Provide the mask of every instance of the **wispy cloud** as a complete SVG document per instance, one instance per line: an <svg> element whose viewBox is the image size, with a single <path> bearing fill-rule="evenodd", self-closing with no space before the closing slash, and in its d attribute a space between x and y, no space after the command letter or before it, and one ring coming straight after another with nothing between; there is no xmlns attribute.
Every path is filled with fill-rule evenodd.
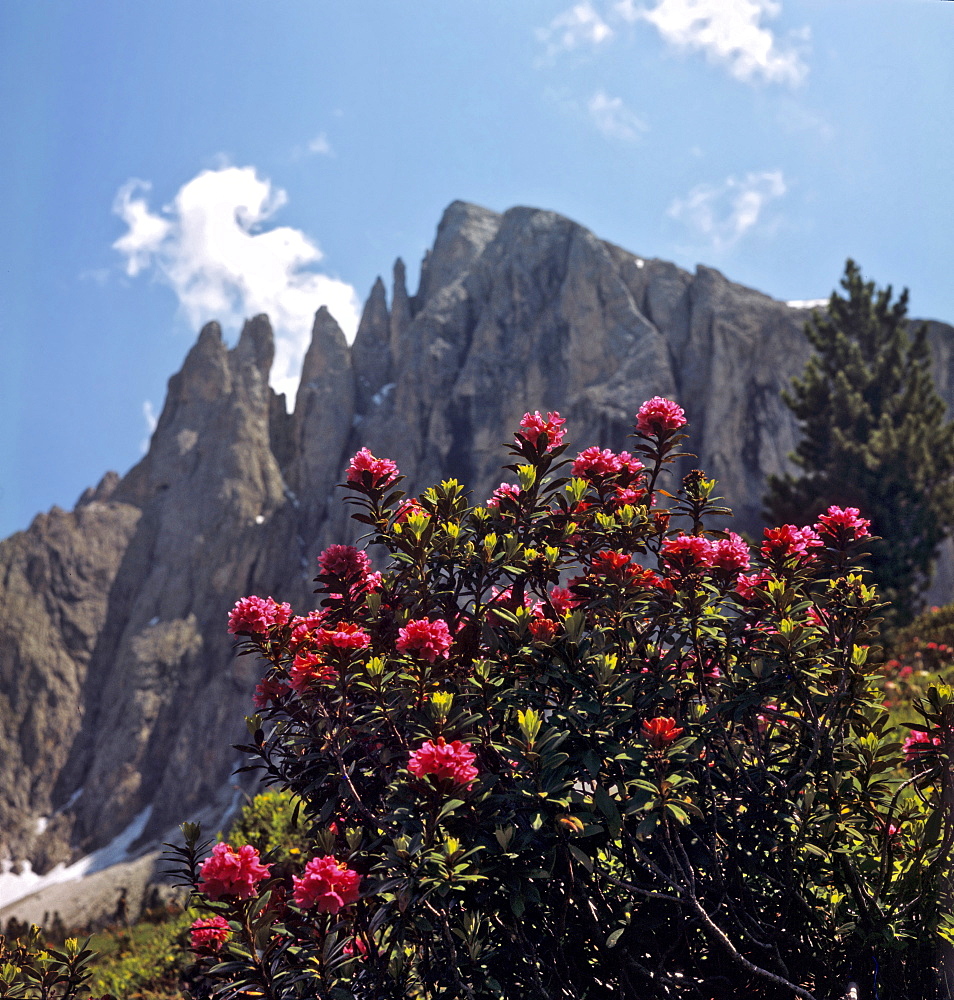
<svg viewBox="0 0 954 1000"><path fill-rule="evenodd" d="M324 254L306 234L288 226L265 228L270 219L287 201L286 193L258 175L253 167L229 167L201 172L181 187L170 204L156 213L148 205L149 184L139 180L128 181L117 194L113 208L129 229L112 245L124 256L126 272L131 278L146 272L174 289L186 318L195 327L215 318L227 328L237 328L247 316L268 312L276 337L276 354L270 381L276 390L294 397L315 311L326 304L350 340L357 329L360 305L353 286L313 270Z"/></svg>
<svg viewBox="0 0 954 1000"><path fill-rule="evenodd" d="M610 97L600 89L590 99L587 105L588 113L599 131L609 138L632 142L637 141L648 129L645 120L628 108L620 97Z"/></svg>
<svg viewBox="0 0 954 1000"><path fill-rule="evenodd" d="M589 0L583 0L553 19L547 27L537 31L537 36L546 45L546 59L551 60L558 54L585 47L597 47L611 38L615 33Z"/></svg>
<svg viewBox="0 0 954 1000"><path fill-rule="evenodd" d="M307 149L310 154L329 156L333 156L334 152L325 132L320 132L307 144Z"/></svg>
<svg viewBox="0 0 954 1000"><path fill-rule="evenodd" d="M781 170L762 172L749 172L742 180L731 176L719 185L702 184L693 188L684 199L675 199L668 209L669 216L685 224L699 237L703 238L714 250L721 251L730 248L759 224L765 225L765 210L768 205L785 194L787 187Z"/></svg>
<svg viewBox="0 0 954 1000"><path fill-rule="evenodd" d="M147 399L142 403L142 412L146 427L146 437L140 442L140 449L143 455L147 453L149 446L151 437L157 426L158 422L158 418L153 403Z"/></svg>
<svg viewBox="0 0 954 1000"><path fill-rule="evenodd" d="M618 0L613 9L616 15L630 22L643 20L653 24L667 42L680 49L702 51L712 63L725 66L734 78L749 83L760 81L794 85L802 81L808 70L800 49L808 40L808 28L802 29L784 45L762 21L777 16L782 10L780 0L654 0L655 6L647 7L632 0Z"/></svg>

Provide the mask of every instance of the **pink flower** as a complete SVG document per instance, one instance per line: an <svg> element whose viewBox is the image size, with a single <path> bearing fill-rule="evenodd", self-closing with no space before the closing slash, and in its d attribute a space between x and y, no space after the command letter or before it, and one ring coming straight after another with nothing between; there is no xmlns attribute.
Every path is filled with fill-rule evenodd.
<svg viewBox="0 0 954 1000"><path fill-rule="evenodd" d="M196 919L190 927L191 947L193 951L218 951L231 935L231 930L227 920L217 915L212 917Z"/></svg>
<svg viewBox="0 0 954 1000"><path fill-rule="evenodd" d="M293 877L293 894L295 905L302 909L314 907L320 912L333 914L358 899L360 878L359 873L348 868L344 862L340 862L330 855L311 859L306 865L302 877Z"/></svg>
<svg viewBox="0 0 954 1000"><path fill-rule="evenodd" d="M370 636L356 624L350 623L340 623L333 626L320 628L314 637L319 649L335 648L340 649L360 649L367 648L370 644Z"/></svg>
<svg viewBox="0 0 954 1000"><path fill-rule="evenodd" d="M656 396L642 404L638 410L636 424L636 431L645 436L660 436L675 431L687 423L684 411L679 405L668 399Z"/></svg>
<svg viewBox="0 0 954 1000"><path fill-rule="evenodd" d="M520 487L515 484L501 483L494 491L491 497L485 502L485 506L491 509L495 509L499 508L501 500L509 499L518 500L522 492Z"/></svg>
<svg viewBox="0 0 954 1000"><path fill-rule="evenodd" d="M370 561L366 553L350 545L340 545L336 544L328 547L318 556L318 562L322 574L332 575L347 579L355 577L365 577L370 571Z"/></svg>
<svg viewBox="0 0 954 1000"><path fill-rule="evenodd" d="M288 603L278 604L270 597L264 599L256 596L248 596L237 601L230 612L228 630L232 634L244 634L265 635L272 625L285 625L291 618L292 610Z"/></svg>
<svg viewBox="0 0 954 1000"><path fill-rule="evenodd" d="M288 691L288 687L277 678L273 677L265 677L257 684L252 698L253 704L256 708L263 709L268 707L270 703L278 701Z"/></svg>
<svg viewBox="0 0 954 1000"><path fill-rule="evenodd" d="M580 602L569 589L557 586L551 588L549 595L550 602L555 611L561 614L569 614Z"/></svg>
<svg viewBox="0 0 954 1000"><path fill-rule="evenodd" d="M717 547L711 540L699 535L681 535L663 540L661 555L663 562L677 573L687 573L711 567L714 563Z"/></svg>
<svg viewBox="0 0 954 1000"><path fill-rule="evenodd" d="M573 463L572 472L575 477L589 480L618 473L623 467L623 459L609 449L599 449L596 445L586 449L579 454Z"/></svg>
<svg viewBox="0 0 954 1000"><path fill-rule="evenodd" d="M812 528L808 527L799 528L790 524L778 527L764 529L765 540L761 548L761 553L766 559L774 557L788 558L797 555L800 559L807 560L813 558L812 554L809 549L822 546L823 542Z"/></svg>
<svg viewBox="0 0 954 1000"><path fill-rule="evenodd" d="M291 687L300 697L317 685L334 681L338 675L334 667L326 663L321 653L307 653L297 655L289 671L289 682Z"/></svg>
<svg viewBox="0 0 954 1000"><path fill-rule="evenodd" d="M547 440L547 452L561 446L565 433L563 426L567 421L557 412L548 412L546 418L542 417L539 411L532 413L525 413L520 423L521 435L530 445L536 446L541 434L546 434Z"/></svg>
<svg viewBox="0 0 954 1000"><path fill-rule="evenodd" d="M406 499L399 504L394 516L395 523L405 523L411 514L428 517L430 516L417 500L413 499Z"/></svg>
<svg viewBox="0 0 954 1000"><path fill-rule="evenodd" d="M765 568L755 573L748 575L740 575L737 580L735 586L735 591L743 600L748 601L752 600L756 595L756 590L766 583L771 577L771 572Z"/></svg>
<svg viewBox="0 0 954 1000"><path fill-rule="evenodd" d="M445 657L452 644L452 637L446 622L442 620L419 619L408 622L407 626L400 629L396 647L401 652L418 655L422 659L433 664L440 657Z"/></svg>
<svg viewBox="0 0 954 1000"><path fill-rule="evenodd" d="M261 864L258 851L250 845L244 845L236 851L225 843L218 843L213 847L211 856L204 861L199 870L201 881L198 889L211 900L217 900L224 896L233 896L239 899L249 899L255 896L258 883L269 875L270 865Z"/></svg>
<svg viewBox="0 0 954 1000"><path fill-rule="evenodd" d="M644 721L642 725L643 732L652 747L656 749L664 749L680 737L685 731L681 728L677 728L673 718L665 717L657 717L653 719Z"/></svg>
<svg viewBox="0 0 954 1000"><path fill-rule="evenodd" d="M470 750L471 744L456 740L448 745L443 738L439 737L436 743L428 740L417 750L411 753L407 769L416 776L422 778L430 773L439 779L448 779L469 789L480 772L474 765L476 755Z"/></svg>
<svg viewBox="0 0 954 1000"><path fill-rule="evenodd" d="M858 508L852 507L843 508L833 505L828 508L827 513L819 516L818 521L814 526L815 531L820 535L824 535L830 538L848 541L856 540L870 536L870 520L861 517Z"/></svg>
<svg viewBox="0 0 954 1000"><path fill-rule="evenodd" d="M910 762L920 759L922 755L933 752L935 748L941 746L943 740L938 736L931 737L928 733L921 731L913 731L909 737L904 741L903 749L906 759Z"/></svg>
<svg viewBox="0 0 954 1000"><path fill-rule="evenodd" d="M712 563L714 567L731 572L738 572L749 569L750 563L750 554L749 547L739 535L730 531L727 538L716 541Z"/></svg>
<svg viewBox="0 0 954 1000"><path fill-rule="evenodd" d="M398 467L391 459L378 459L364 446L352 458L347 471L347 483L365 484L367 479L372 487L383 488L393 483L399 474Z"/></svg>

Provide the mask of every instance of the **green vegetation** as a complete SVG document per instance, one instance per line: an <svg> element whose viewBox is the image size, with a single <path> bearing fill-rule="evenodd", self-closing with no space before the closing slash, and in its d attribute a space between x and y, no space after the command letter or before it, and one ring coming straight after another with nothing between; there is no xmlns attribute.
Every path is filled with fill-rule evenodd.
<svg viewBox="0 0 954 1000"><path fill-rule="evenodd" d="M804 329L814 349L802 378L793 380L793 391L783 397L799 421L802 437L792 458L800 472L771 478L765 504L771 522L810 523L831 504L858 507L881 539L872 544L868 565L882 598L890 602L889 619L895 625L907 624L918 609L923 588L930 578L938 546L954 526L954 431L945 418L945 407L934 386L925 326L910 332L907 316L907 290L892 304L892 287L877 291L873 282L863 282L858 266L848 259L841 284L846 294L832 293L826 315L816 313Z"/></svg>

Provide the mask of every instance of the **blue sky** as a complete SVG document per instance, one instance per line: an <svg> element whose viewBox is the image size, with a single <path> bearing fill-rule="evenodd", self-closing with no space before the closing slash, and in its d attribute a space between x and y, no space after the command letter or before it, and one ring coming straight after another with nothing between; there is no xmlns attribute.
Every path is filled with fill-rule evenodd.
<svg viewBox="0 0 954 1000"><path fill-rule="evenodd" d="M72 503L110 467L123 473L139 458L166 388L204 320L220 318L231 341L244 315L269 310L279 329L279 388L292 388L310 316L325 301L348 330L374 279L402 256L411 288L444 206L459 197L500 211L520 203L555 210L640 255L718 267L729 277L786 300L826 298L851 255L877 283L910 287L912 314L954 322L954 192L954 3L944 0L361 0L355 2L230 0L32 4L13 0L0 6L0 178L7 193L0 208L0 401L0 537L25 527L36 512Z"/></svg>

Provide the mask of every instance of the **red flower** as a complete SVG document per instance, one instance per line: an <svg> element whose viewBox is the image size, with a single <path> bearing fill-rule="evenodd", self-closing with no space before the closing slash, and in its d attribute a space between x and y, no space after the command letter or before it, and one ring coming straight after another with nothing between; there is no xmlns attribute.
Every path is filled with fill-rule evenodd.
<svg viewBox="0 0 954 1000"><path fill-rule="evenodd" d="M417 750L411 753L407 769L419 778L431 774L440 779L447 779L469 788L480 772L473 763L477 756L470 749L470 744L456 740L447 745L442 736L435 742L427 741Z"/></svg>
<svg viewBox="0 0 954 1000"><path fill-rule="evenodd" d="M199 870L201 881L198 889L211 900L217 900L224 896L233 896L239 899L249 899L255 896L258 883L269 875L270 865L261 864L258 851L250 845L244 845L236 851L224 842L214 846L210 857L204 861Z"/></svg>
<svg viewBox="0 0 954 1000"><path fill-rule="evenodd" d="M397 479L399 471L395 463L389 459L378 459L364 446L352 458L347 471L347 483L364 484L368 478L370 486L380 488L386 487Z"/></svg>
<svg viewBox="0 0 954 1000"><path fill-rule="evenodd" d="M658 717L644 721L642 725L643 732L654 749L664 749L680 737L684 731L681 727L677 729L674 718L664 717Z"/></svg>
<svg viewBox="0 0 954 1000"><path fill-rule="evenodd" d="M355 902L359 896L360 875L356 871L349 869L344 862L338 862L333 856L328 855L312 859L306 864L302 877L293 877L293 896L295 905L302 909L314 907L320 912L337 913L343 907Z"/></svg>
<svg viewBox="0 0 954 1000"><path fill-rule="evenodd" d="M394 516L395 523L405 523L411 514L417 515L430 516L417 500L413 499L406 499L399 504Z"/></svg>
<svg viewBox="0 0 954 1000"><path fill-rule="evenodd" d="M265 635L272 625L285 625L291 618L292 610L288 603L278 604L270 597L264 599L256 596L248 596L237 601L230 612L228 630L230 634Z"/></svg>
<svg viewBox="0 0 954 1000"><path fill-rule="evenodd" d="M399 651L416 655L430 663L434 663L439 657L445 657L451 646L452 638L446 621L421 619L409 621L406 627L400 629L396 646Z"/></svg>
<svg viewBox="0 0 954 1000"><path fill-rule="evenodd" d="M661 436L676 430L683 426L687 423L684 411L679 405L672 401L660 396L656 396L642 404L638 410L635 429L638 433L648 437L653 436Z"/></svg>
<svg viewBox="0 0 954 1000"><path fill-rule="evenodd" d="M231 930L227 920L217 915L212 917L196 919L190 927L191 949L197 951L218 951L231 935Z"/></svg>
<svg viewBox="0 0 954 1000"><path fill-rule="evenodd" d="M521 435L528 443L536 446L541 434L546 434L547 442L546 450L549 451L561 445L565 434L563 426L567 421L557 412L548 412L546 418L542 417L538 410L531 414L526 412L520 422Z"/></svg>
<svg viewBox="0 0 954 1000"><path fill-rule="evenodd" d="M552 642L558 631L558 626L556 622L551 619L544 617L538 617L531 620L528 627L531 634L536 641L547 643Z"/></svg>

